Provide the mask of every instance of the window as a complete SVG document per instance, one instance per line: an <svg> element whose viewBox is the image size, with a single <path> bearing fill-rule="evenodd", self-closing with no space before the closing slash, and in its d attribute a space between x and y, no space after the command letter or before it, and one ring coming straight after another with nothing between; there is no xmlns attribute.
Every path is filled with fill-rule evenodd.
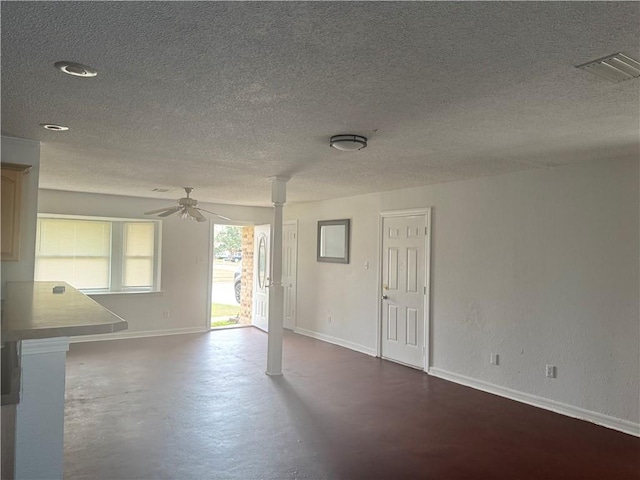
<svg viewBox="0 0 640 480"><path fill-rule="evenodd" d="M123 265L123 287L129 289L147 288L153 286L154 260L154 224L150 222L141 222L137 223L123 222L124 230Z"/></svg>
<svg viewBox="0 0 640 480"><path fill-rule="evenodd" d="M139 292L159 290L159 254L160 222L155 221L42 215L38 217L35 272L35 281L64 281L87 293L114 292Z"/></svg>

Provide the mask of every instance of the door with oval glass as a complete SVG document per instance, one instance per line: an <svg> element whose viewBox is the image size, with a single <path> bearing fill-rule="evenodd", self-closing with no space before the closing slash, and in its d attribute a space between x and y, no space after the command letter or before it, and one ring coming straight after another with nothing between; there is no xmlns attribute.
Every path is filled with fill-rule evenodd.
<svg viewBox="0 0 640 480"><path fill-rule="evenodd" d="M254 260L252 324L257 327L268 332L268 316L269 294L268 288L270 281L269 275L270 267L270 224L257 226L254 229Z"/></svg>

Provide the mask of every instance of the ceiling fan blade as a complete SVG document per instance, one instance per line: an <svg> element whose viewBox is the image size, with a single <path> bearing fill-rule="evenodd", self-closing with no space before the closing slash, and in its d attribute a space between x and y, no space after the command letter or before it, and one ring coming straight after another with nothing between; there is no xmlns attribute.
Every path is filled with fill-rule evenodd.
<svg viewBox="0 0 640 480"><path fill-rule="evenodd" d="M172 214L177 212L183 208L181 206L177 206L169 209L163 213L162 213L157 216L162 217L166 217Z"/></svg>
<svg viewBox="0 0 640 480"><path fill-rule="evenodd" d="M211 214L225 220L230 221L231 221L231 219L227 217L208 210L202 208L196 207L197 210L203 211L207 213Z"/></svg>
<svg viewBox="0 0 640 480"><path fill-rule="evenodd" d="M198 210L198 209L188 206L187 205L186 209L189 214L198 222L203 222L207 221L207 218L202 215Z"/></svg>
<svg viewBox="0 0 640 480"><path fill-rule="evenodd" d="M167 210L169 210L174 208L176 207L167 207L159 209L150 211L143 213L146 215L151 215L166 211Z"/></svg>

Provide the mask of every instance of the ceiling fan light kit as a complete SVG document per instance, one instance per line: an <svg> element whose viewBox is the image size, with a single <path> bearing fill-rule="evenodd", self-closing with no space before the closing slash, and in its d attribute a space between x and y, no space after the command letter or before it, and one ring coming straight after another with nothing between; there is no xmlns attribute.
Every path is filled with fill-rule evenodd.
<svg viewBox="0 0 640 480"><path fill-rule="evenodd" d="M198 201L190 197L190 193L193 191L193 187L183 187L186 193L186 197L180 198L178 201L178 205L145 212L145 215L153 215L158 214L158 217L167 217L178 212L178 216L182 219L191 220L198 222L206 222L207 218L200 212L205 212L225 220L230 221L230 218L218 214L198 207L197 206Z"/></svg>
<svg viewBox="0 0 640 480"><path fill-rule="evenodd" d="M330 143L330 147L343 151L357 151L362 149L367 146L367 138L363 136L351 134L343 134L339 135L331 136Z"/></svg>

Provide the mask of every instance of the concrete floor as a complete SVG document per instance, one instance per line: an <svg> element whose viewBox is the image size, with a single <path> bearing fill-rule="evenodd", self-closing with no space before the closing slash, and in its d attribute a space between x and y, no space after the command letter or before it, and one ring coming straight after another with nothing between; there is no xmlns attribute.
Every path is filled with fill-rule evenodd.
<svg viewBox="0 0 640 480"><path fill-rule="evenodd" d="M191 335L73 344L68 355L65 448L65 479L418 479L640 479L640 439L611 430L430 377L424 373L294 334L285 335L285 377L265 376L266 334L256 329L246 328Z"/></svg>

